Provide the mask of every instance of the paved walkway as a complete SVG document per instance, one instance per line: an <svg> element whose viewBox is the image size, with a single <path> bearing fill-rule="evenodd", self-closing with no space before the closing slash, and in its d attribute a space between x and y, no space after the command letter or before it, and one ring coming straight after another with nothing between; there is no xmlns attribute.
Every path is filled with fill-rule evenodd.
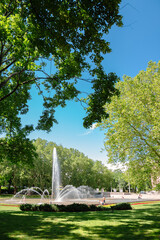
<svg viewBox="0 0 160 240"><path fill-rule="evenodd" d="M80 203L93 204L97 204L101 203L103 199L101 198L80 199L73 199L62 202L55 202L50 199L13 199L15 198L9 199L1 199L0 197L0 203L3 204L16 204L14 205L25 203L31 203L35 204L46 203L65 204ZM126 202L137 202L160 200L160 194L141 194L141 197L139 198L138 194L122 195L116 195L112 194L111 197L106 198L106 204L110 204Z"/></svg>

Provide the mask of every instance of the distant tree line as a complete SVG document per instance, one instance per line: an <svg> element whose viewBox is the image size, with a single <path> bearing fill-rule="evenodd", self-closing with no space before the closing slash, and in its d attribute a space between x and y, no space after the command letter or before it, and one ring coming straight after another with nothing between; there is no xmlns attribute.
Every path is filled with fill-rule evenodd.
<svg viewBox="0 0 160 240"><path fill-rule="evenodd" d="M77 150L72 148L68 149L51 142L38 138L33 143L36 149L37 154L34 159L33 162L28 164L22 160L17 163L14 163L4 158L1 163L0 170L0 186L8 186L7 191L10 191L10 186L14 186L14 193L18 191L20 188L27 187L37 186L43 189L51 189L52 169L52 158L53 148L56 147L59 161L61 168L61 183L63 187L68 184L77 187L81 185L87 185L95 189L98 188L100 189L103 188L107 191L111 191L111 187L115 188L119 188L119 179L115 177L113 172L103 165L101 161L94 161L86 156L82 153Z"/></svg>
<svg viewBox="0 0 160 240"><path fill-rule="evenodd" d="M5 158L1 161L0 170L0 193L8 192L9 193L15 193L23 188L28 187L37 186L44 190L45 189L51 190L53 148L56 147L61 170L61 183L62 187L69 185L73 185L76 187L83 185L89 186L95 189L99 188L100 191L102 188L106 191L121 191L119 190L128 191L132 191L132 192L152 189L150 175L147 175L147 169L142 169L138 172L135 167L133 161L133 166L129 165L126 171L124 171L117 169L113 171L108 169L101 161L95 161L89 158L82 153L75 149L71 148L69 149L57 144L53 142L49 142L40 138L32 142L36 150L36 154L34 160L28 163L22 160L15 163ZM143 170L145 171L142 177L141 174Z"/></svg>

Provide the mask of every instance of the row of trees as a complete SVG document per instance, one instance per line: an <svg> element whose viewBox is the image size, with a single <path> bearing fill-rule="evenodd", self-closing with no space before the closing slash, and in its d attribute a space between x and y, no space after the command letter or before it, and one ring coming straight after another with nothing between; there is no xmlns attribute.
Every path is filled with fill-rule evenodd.
<svg viewBox="0 0 160 240"><path fill-rule="evenodd" d="M115 163L119 162L127 164L126 176L132 185L136 186L140 189L144 189L147 186L151 188L152 187L151 182L153 183L160 175L160 102L160 62L157 63L150 61L146 71L141 71L137 76L133 78L126 76L125 75L123 81L117 83L115 86L119 91L119 96L113 96L110 103L105 105L106 112L110 115L108 119L104 119L100 125L105 132L105 146L110 162Z"/></svg>
<svg viewBox="0 0 160 240"><path fill-rule="evenodd" d="M15 193L19 187L21 188L25 186L29 187L33 186L37 186L43 189L47 188L49 189L51 188L52 170L52 158L53 148L56 147L59 161L61 168L61 180L62 186L68 185L73 185L77 187L81 185L87 185L93 187L94 189L99 188L99 189L103 188L107 191L109 191L113 188L126 187L126 182L122 181L122 172L116 173L109 170L99 161L94 161L85 156L84 154L75 149L69 149L59 146L52 142L48 142L39 138L33 142L34 146L35 146L37 155L34 159L33 164L26 164L23 160L23 158L21 162L15 164L6 160L1 163L0 170L0 185L14 186Z"/></svg>

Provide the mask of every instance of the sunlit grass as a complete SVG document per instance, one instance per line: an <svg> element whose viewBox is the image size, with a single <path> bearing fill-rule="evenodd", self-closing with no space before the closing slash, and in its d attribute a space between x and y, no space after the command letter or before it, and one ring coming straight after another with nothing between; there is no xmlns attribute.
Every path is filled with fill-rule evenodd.
<svg viewBox="0 0 160 240"><path fill-rule="evenodd" d="M69 213L28 212L21 212L18 207L6 206L0 206L0 239L21 239L25 240L44 239L52 239L77 240L82 239L87 240L116 239L122 240L149 239L160 239L160 232L159 228L160 224L160 203L154 203L156 204L133 205L134 210L107 212L91 212Z"/></svg>
<svg viewBox="0 0 160 240"><path fill-rule="evenodd" d="M3 194L5 195L0 195L0 199L9 199L13 197L15 195L9 194Z"/></svg>

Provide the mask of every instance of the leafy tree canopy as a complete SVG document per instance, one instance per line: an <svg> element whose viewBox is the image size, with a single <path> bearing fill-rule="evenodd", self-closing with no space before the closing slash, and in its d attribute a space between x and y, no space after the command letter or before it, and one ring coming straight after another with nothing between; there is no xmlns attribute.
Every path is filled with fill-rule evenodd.
<svg viewBox="0 0 160 240"><path fill-rule="evenodd" d="M33 84L36 86L39 92L43 97L44 110L36 128L49 131L52 126L53 122L57 122L54 116L55 108L59 105L63 107L66 105L66 100L73 99L78 96L79 92L75 85L80 78L83 71L87 69L92 77L91 82L95 91L89 98L90 105L95 104L93 99L99 84L101 87L100 95L104 96L104 91L107 90L106 98L110 96L114 91L114 83L117 79L116 75L106 75L101 67L102 55L112 50L109 47L109 42L106 41L103 36L108 33L113 24L122 25L121 18L118 12L120 0L94 1L60 1L42 0L38 1L34 0L18 0L14 1L8 0L2 0L0 4L0 94L1 132L12 128L20 129L21 125L20 119L18 114L26 114L28 110L28 106L27 102L30 97L30 90ZM52 59L57 70L54 74L49 74L43 71L44 59ZM85 57L89 57L94 64L94 70ZM89 126L92 121L88 121L84 126Z"/></svg>
<svg viewBox="0 0 160 240"><path fill-rule="evenodd" d="M153 167L149 162L141 161L139 162L135 160L136 161L130 161L127 165L127 169L124 174L125 180L130 184L132 189L134 188L135 190L139 192L142 191L147 191L152 189L152 184L151 180L154 179L154 174L153 168L155 168L156 166L156 170L158 170L158 166L155 165L155 162Z"/></svg>
<svg viewBox="0 0 160 240"><path fill-rule="evenodd" d="M58 123L54 116L55 108L59 106L64 107L67 100L71 100L78 97L80 92L76 86L77 81L82 80L82 72L87 70L91 77L90 81L93 87L93 93L89 95L86 101L89 105L87 110L88 115L84 122L84 126L88 127L94 122L99 121L101 117L106 115L103 108L104 101L109 100L111 95L115 92L114 84L117 80L117 76L112 73L108 75L104 73L101 63L103 59L103 54L110 52L109 42L104 39L104 34L108 34L110 28L115 24L121 27L122 23L119 13L119 5L121 0L94 1L72 0L66 0L62 1L54 0L14 0L1 0L0 3L0 117L0 133L6 133L8 143L13 134L23 141L30 132L34 130L34 125L29 125L22 128L20 115L29 112L28 101L31 97L30 91L32 87L36 87L39 93L43 98L43 111L36 127L38 129L49 131L54 123ZM45 59L50 59L56 68L55 74L50 74L44 71ZM88 62L88 58L92 64L93 68Z"/></svg>
<svg viewBox="0 0 160 240"><path fill-rule="evenodd" d="M137 169L137 167L133 167L133 165L139 166L138 170L147 173L150 180L151 174L154 175L159 171L160 159L160 143L159 139L160 133L160 117L159 113L160 109L160 62L156 63L151 61L148 65L147 71L140 71L138 75L133 78L124 75L124 81L118 82L115 87L120 91L120 96L113 96L110 104L105 104L106 111L109 115L109 118L102 121L101 127L106 131L105 136L105 145L110 161L115 162L129 162L131 170ZM135 177L135 174L131 175Z"/></svg>

